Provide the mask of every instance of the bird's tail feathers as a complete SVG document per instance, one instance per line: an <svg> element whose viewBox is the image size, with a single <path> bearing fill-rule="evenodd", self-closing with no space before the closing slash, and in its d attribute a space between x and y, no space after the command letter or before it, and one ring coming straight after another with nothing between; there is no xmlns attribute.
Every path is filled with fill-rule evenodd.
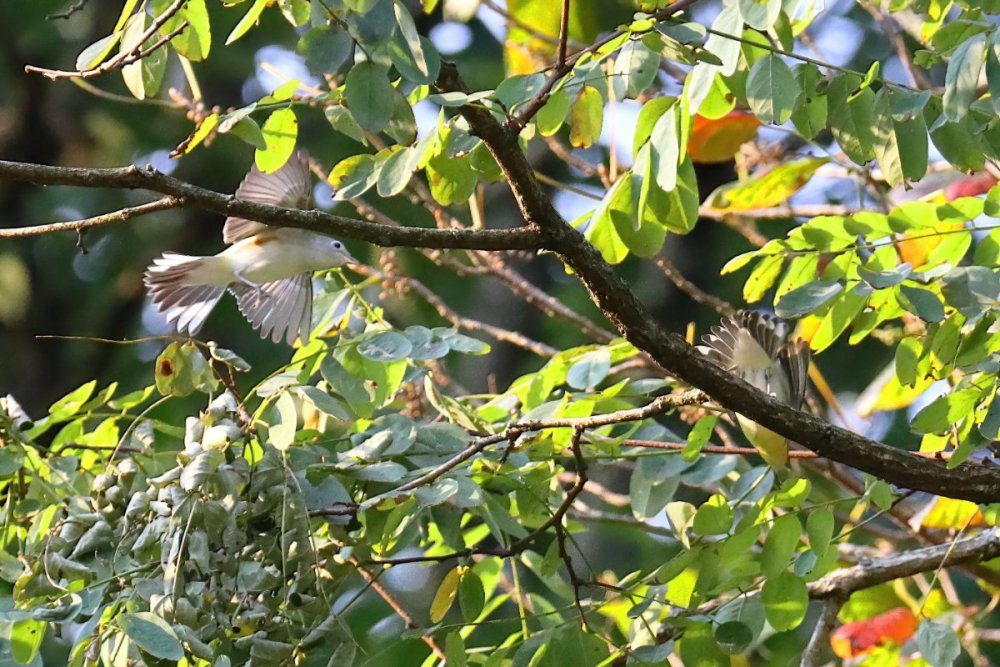
<svg viewBox="0 0 1000 667"><path fill-rule="evenodd" d="M221 286L199 283L194 275L207 261L215 258L195 257L165 252L161 257L155 259L144 275L144 282L151 296L153 302L164 314L168 322L175 322L178 331L186 330L193 335L198 332L214 307L225 292L225 286Z"/></svg>

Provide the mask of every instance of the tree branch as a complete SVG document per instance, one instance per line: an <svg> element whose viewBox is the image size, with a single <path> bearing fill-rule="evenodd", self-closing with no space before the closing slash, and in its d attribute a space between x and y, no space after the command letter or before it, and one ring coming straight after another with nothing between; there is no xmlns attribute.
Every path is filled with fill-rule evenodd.
<svg viewBox="0 0 1000 667"><path fill-rule="evenodd" d="M516 130L500 124L488 110L466 105L459 110L498 162L525 220L541 232L544 243L581 279L593 300L628 341L646 352L668 372L711 395L721 406L743 415L825 457L841 462L903 487L976 502L1000 501L1000 468L968 463L950 469L945 462L918 458L846 430L795 409L767 395L714 364L690 347L681 336L666 331L587 240L561 218L535 177L534 172L518 143ZM437 84L444 91L461 91L465 89L454 64L444 63Z"/></svg>
<svg viewBox="0 0 1000 667"><path fill-rule="evenodd" d="M139 216L183 206L183 199L168 196L148 203L122 209L109 213L80 220L54 223L34 226L6 229L0 228L0 238L19 238L68 231L82 232L91 227L103 226L126 221Z"/></svg>
<svg viewBox="0 0 1000 667"><path fill-rule="evenodd" d="M0 161L0 180L27 182L39 185L58 185L94 188L145 189L182 200L185 207L194 207L227 216L235 216L279 226L300 228L326 234L335 234L364 241L384 247L391 246L480 249L484 250L537 249L541 247L541 235L531 227L499 230L437 229L382 225L330 214L321 211L291 209L241 200L170 177L149 167L97 168L78 168Z"/></svg>
<svg viewBox="0 0 1000 667"><path fill-rule="evenodd" d="M958 540L944 544L909 551L864 561L854 566L835 571L809 584L810 597L814 599L826 599L847 596L856 591L894 580L941 568L986 561L1000 556L1000 532L994 527L972 537Z"/></svg>
<svg viewBox="0 0 1000 667"><path fill-rule="evenodd" d="M801 659L800 667L816 667L823 648L827 644L830 633L836 625L838 612L847 598L837 596L829 598L824 602L822 611Z"/></svg>

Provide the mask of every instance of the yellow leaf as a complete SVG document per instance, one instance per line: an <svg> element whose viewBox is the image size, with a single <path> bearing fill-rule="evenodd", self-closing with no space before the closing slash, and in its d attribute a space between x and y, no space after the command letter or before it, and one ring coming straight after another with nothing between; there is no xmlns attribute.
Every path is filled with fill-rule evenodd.
<svg viewBox="0 0 1000 667"><path fill-rule="evenodd" d="M804 158L780 165L749 181L720 191L717 206L729 210L748 210L778 206L805 185L819 168L828 162L828 158Z"/></svg>
<svg viewBox="0 0 1000 667"><path fill-rule="evenodd" d="M444 578L435 594L430 607L430 619L432 623L439 623L444 617L454 602L458 589L461 578L462 572L465 568L461 567L457 567L449 572Z"/></svg>
<svg viewBox="0 0 1000 667"><path fill-rule="evenodd" d="M600 93L596 88L589 86L584 86L571 108L570 116L571 120L570 141L573 146L579 148L586 148L590 146L599 138L603 122L603 99Z"/></svg>
<svg viewBox="0 0 1000 667"><path fill-rule="evenodd" d="M984 524L984 518L976 504L969 501L940 497L936 497L928 507L920 522L923 527L938 529L952 529L957 530L967 527L980 526Z"/></svg>

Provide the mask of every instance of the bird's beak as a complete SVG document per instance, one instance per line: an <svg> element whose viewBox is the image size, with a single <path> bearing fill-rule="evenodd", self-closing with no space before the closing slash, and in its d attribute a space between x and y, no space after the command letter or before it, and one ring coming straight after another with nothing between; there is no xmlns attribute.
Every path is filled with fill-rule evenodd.
<svg viewBox="0 0 1000 667"><path fill-rule="evenodd" d="M345 248L342 253L346 256L345 264L349 266L354 265L362 264Z"/></svg>

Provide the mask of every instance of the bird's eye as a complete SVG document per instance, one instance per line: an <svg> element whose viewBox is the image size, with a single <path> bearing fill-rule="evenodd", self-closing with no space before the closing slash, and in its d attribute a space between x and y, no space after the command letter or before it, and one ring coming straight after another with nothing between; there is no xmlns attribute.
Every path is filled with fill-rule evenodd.
<svg viewBox="0 0 1000 667"><path fill-rule="evenodd" d="M343 247L342 243L338 241L337 241L335 242L334 243L334 247L339 249Z"/></svg>

